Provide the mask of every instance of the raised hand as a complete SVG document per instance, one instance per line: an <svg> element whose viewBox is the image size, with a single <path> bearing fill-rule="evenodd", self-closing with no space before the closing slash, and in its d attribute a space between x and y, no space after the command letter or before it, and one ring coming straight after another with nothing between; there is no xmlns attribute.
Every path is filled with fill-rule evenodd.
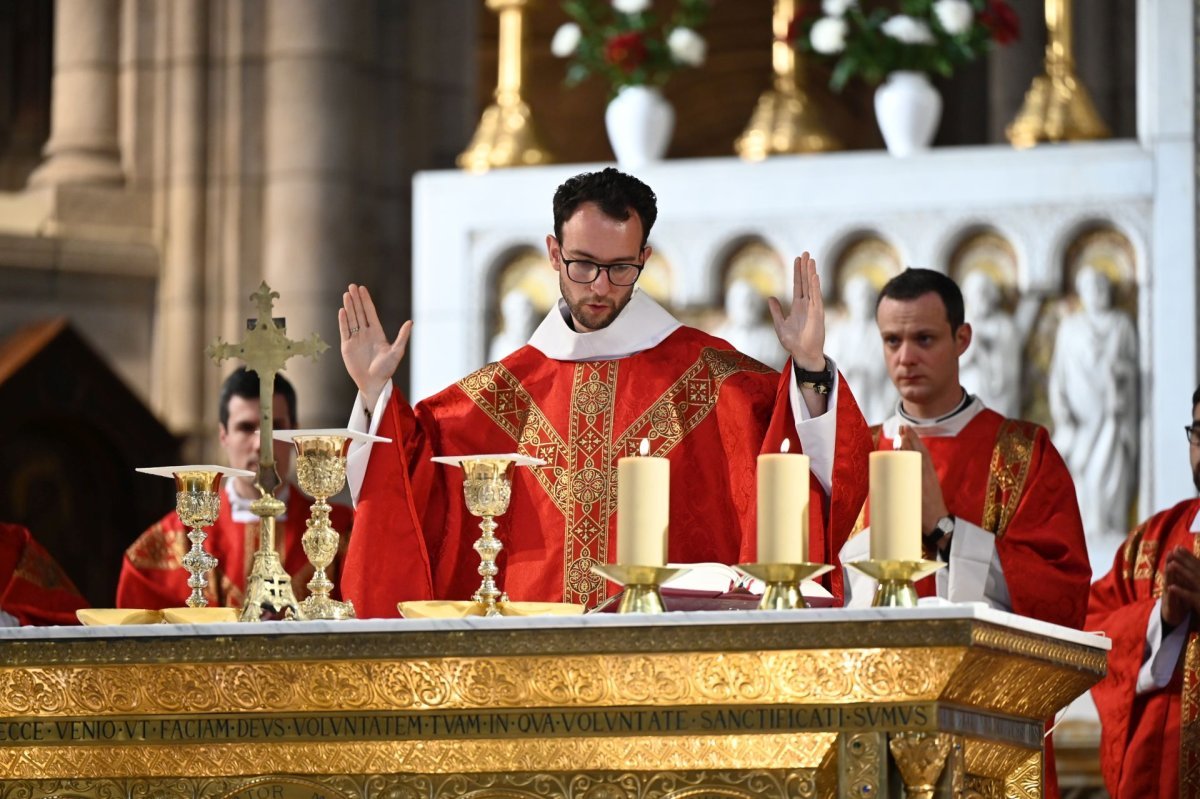
<svg viewBox="0 0 1200 799"><path fill-rule="evenodd" d="M391 380L405 353L412 326L411 319L402 325L394 342L388 342L380 323L377 311L366 288L352 283L343 295L343 306L338 313L342 357L349 374L363 396L366 409L373 409L386 384Z"/></svg>
<svg viewBox="0 0 1200 799"><path fill-rule="evenodd" d="M919 452L922 456L922 501L921 505L922 533L930 533L941 518L949 514L939 479L930 454L920 437L910 426L900 424L898 433L900 444L899 449Z"/></svg>
<svg viewBox="0 0 1200 799"><path fill-rule="evenodd" d="M779 341L799 368L808 371L822 371L825 367L823 350L825 338L824 309L819 277L816 270L816 264L807 251L794 260L792 302L786 313L777 297L769 297L768 304Z"/></svg>
<svg viewBox="0 0 1200 799"><path fill-rule="evenodd" d="M1168 553L1163 573L1164 581L1161 609L1162 620L1167 626L1174 627L1182 623L1191 612L1193 624L1200 620L1200 559L1183 547L1177 546Z"/></svg>

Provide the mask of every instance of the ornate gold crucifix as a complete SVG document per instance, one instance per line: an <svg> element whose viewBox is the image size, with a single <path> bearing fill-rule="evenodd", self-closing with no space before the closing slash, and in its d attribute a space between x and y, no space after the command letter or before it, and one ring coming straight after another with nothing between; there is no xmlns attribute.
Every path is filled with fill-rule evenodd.
<svg viewBox="0 0 1200 799"><path fill-rule="evenodd" d="M280 296L263 281L251 298L258 307L258 318L247 320L248 331L240 344L225 343L220 337L205 351L218 364L229 358L237 358L258 375L260 382L260 453L257 482L261 495L250 507L260 519L260 540L247 583L240 621L258 621L264 618L302 617L301 610L291 585L291 579L283 567L275 546L275 518L284 512L286 505L274 495L281 481L277 472L273 451L273 405L275 376L292 356L301 355L315 359L329 347L316 333L303 342L287 339L285 319L272 316L274 300Z"/></svg>

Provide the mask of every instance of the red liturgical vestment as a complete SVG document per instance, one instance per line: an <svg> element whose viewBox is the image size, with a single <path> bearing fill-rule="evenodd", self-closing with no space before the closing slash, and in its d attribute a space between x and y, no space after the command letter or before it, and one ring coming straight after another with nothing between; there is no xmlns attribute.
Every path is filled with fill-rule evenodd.
<svg viewBox="0 0 1200 799"><path fill-rule="evenodd" d="M88 607L87 602L51 555L36 541L25 527L14 524L0 523L0 610L14 617L22 625L66 625L79 624L74 611Z"/></svg>
<svg viewBox="0 0 1200 799"><path fill-rule="evenodd" d="M1192 631L1168 685L1139 694L1136 689L1147 648L1147 628L1163 589L1163 569L1169 552L1180 546L1200 556L1200 536L1189 530L1200 509L1200 499L1191 499L1153 516L1132 532L1116 555L1112 570L1092 587L1087 623L1090 630L1102 630L1112 638L1108 675L1091 690L1102 722L1101 765L1106 786L1113 799L1167 799L1200 797L1200 642Z"/></svg>
<svg viewBox="0 0 1200 799"><path fill-rule="evenodd" d="M632 355L605 360L556 360L529 345L412 407L392 393L376 431L396 443L374 444L357 502L357 531L348 552L342 587L363 616L395 616L398 599L468 599L479 586L479 557L471 548L479 533L478 522L464 507L461 471L429 462L432 456L516 452L545 460L545 466L516 468L509 512L498 518L500 586L515 601L565 601L593 607L606 597L607 586L589 567L613 561L616 549L617 459L634 454L645 439L652 455L670 459L669 557L672 562L745 562L755 559L756 456L762 451L777 452L786 436L796 452L797 433L789 400L790 370L785 376L731 349L728 343L689 327L678 327L657 344ZM866 493L867 428L849 390L841 381L837 391L835 456L830 496L810 480L810 560L828 562L848 533Z"/></svg>
<svg viewBox="0 0 1200 799"><path fill-rule="evenodd" d="M189 595L188 574L181 562L191 545L185 528L173 510L145 531L126 551L117 591L117 606L123 608L159 609L181 607ZM205 549L218 559L218 567L209 574L209 584L205 592L210 606L241 607L248 572L259 543L259 525L256 521L245 523L234 521L227 493L223 487L218 520L206 530ZM294 485L289 485L286 518L276 522L276 541L283 567L292 578L292 586L299 599L307 595L306 585L313 575L313 568L304 553L301 542L312 501ZM353 512L343 505L333 505L329 521L345 543L353 520ZM336 584L341 555L327 570Z"/></svg>

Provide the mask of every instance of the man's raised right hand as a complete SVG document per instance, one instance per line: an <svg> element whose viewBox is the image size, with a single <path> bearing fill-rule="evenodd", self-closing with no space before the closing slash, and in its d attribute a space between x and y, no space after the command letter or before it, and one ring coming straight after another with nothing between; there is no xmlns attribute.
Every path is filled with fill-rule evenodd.
<svg viewBox="0 0 1200 799"><path fill-rule="evenodd" d="M410 319L402 325L394 342L389 343L381 326L376 309L366 288L351 283L343 296L343 306L338 313L342 357L348 373L362 394L367 412L372 411L385 386L391 380L405 353L413 325Z"/></svg>

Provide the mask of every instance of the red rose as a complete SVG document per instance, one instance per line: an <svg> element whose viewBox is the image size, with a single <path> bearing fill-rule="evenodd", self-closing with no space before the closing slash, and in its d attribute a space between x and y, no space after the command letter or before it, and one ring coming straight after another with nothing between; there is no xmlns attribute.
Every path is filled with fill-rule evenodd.
<svg viewBox="0 0 1200 799"><path fill-rule="evenodd" d="M642 33L634 31L618 35L611 38L606 42L604 54L606 61L627 74L632 72L646 60L647 50Z"/></svg>
<svg viewBox="0 0 1200 799"><path fill-rule="evenodd" d="M1005 0L990 0L987 9L980 14L980 21L989 31L992 38L1000 45L1007 45L1015 41L1019 36L1019 20L1015 11L1009 6Z"/></svg>

